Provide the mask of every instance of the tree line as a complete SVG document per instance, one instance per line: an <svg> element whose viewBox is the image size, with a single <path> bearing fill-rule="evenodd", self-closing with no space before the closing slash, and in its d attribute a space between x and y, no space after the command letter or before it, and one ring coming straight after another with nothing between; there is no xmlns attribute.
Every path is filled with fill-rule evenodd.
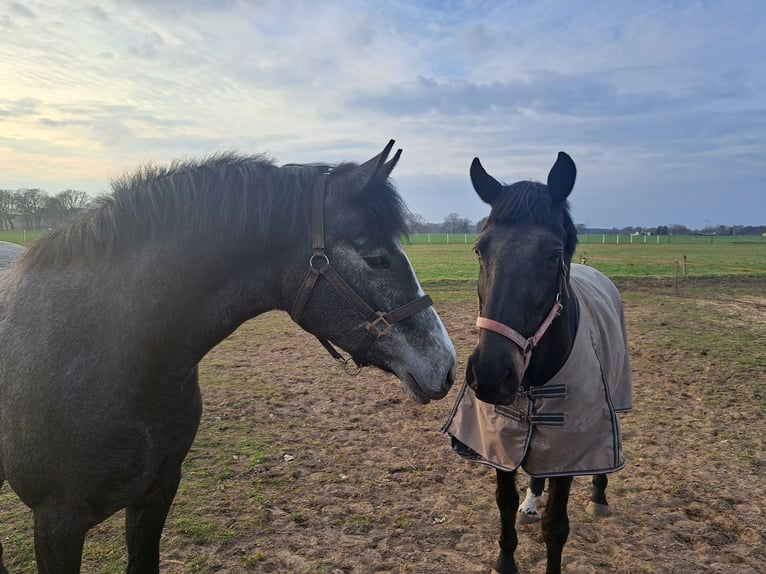
<svg viewBox="0 0 766 574"><path fill-rule="evenodd" d="M654 227L631 226L620 228L590 228L584 224L576 224L578 234L655 235L665 236L670 235L761 235L766 234L766 225L754 226L732 225L707 225L700 229L692 229L680 224L659 225ZM413 234L439 233L454 234L477 233L481 231L486 217L475 223L455 213L450 213L442 222L438 223L427 222L420 214L410 214L409 223L409 232Z"/></svg>
<svg viewBox="0 0 766 574"><path fill-rule="evenodd" d="M51 229L57 227L78 213L91 206L93 200L86 192L70 189L51 195L45 191L37 188L22 188L14 190L0 189L0 231L9 230L14 230L19 227L26 229Z"/></svg>
<svg viewBox="0 0 766 574"><path fill-rule="evenodd" d="M96 200L83 191L68 189L52 195L38 188L23 188L14 190L0 189L0 231L22 228L27 229L52 229L59 226L80 212L94 206ZM599 233L633 235L759 235L766 233L766 226L741 226L709 225L702 229L691 229L679 224L661 225L654 227L629 227L605 229L589 229L585 224L577 224L578 234L595 234ZM475 223L453 211L439 223L427 222L422 215L415 213L409 214L408 231L413 234L439 233L454 234L476 233L481 230L485 219Z"/></svg>
<svg viewBox="0 0 766 574"><path fill-rule="evenodd" d="M424 217L419 214L412 213L409 217L408 226L408 231L413 234L440 233L455 234L476 233L476 227L469 219L463 218L458 213L451 213L440 223L430 223L426 221Z"/></svg>

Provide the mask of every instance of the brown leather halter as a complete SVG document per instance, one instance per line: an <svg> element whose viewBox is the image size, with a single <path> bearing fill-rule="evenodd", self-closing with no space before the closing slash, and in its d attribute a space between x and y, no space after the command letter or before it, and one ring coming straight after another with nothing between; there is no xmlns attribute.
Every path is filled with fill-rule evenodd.
<svg viewBox="0 0 766 574"><path fill-rule="evenodd" d="M344 358L329 341L317 336L317 338L334 359L342 363L346 372L353 375L358 374L362 367L370 364L366 357L373 342L378 338L389 334L394 324L434 304L428 294L388 312L373 310L333 268L325 251L324 234L324 200L326 184L329 172L320 175L312 189L312 254L309 260L309 271L290 312L292 319L298 324L319 277L325 277L335 289L357 312L365 321L367 336L351 355L357 369L349 368L348 358Z"/></svg>
<svg viewBox="0 0 766 574"><path fill-rule="evenodd" d="M562 255L561 260L561 269L559 289L556 295L555 300L551 309L541 325L533 335L527 338L506 324L487 318L479 316L476 321L476 326L499 334L507 338L516 344L521 350L523 354L525 362L524 368L526 370L530 362L533 348L536 347L552 323L561 313L564 307L561 301L562 291L568 295L567 286L567 266Z"/></svg>

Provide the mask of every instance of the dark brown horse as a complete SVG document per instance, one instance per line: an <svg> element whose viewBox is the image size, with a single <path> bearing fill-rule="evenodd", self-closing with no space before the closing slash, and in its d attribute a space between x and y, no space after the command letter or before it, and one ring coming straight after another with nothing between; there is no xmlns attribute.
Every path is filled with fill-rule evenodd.
<svg viewBox="0 0 766 574"><path fill-rule="evenodd" d="M125 507L128 573L158 573L160 536L180 479L182 462L193 441L202 413L196 366L208 351L245 321L272 308L289 311L295 321L336 353L330 342L346 350L359 365L371 364L398 376L410 396L421 403L446 396L455 376L455 353L443 325L420 286L398 240L405 230L406 210L388 178L400 155L387 161L393 142L378 156L363 164L277 166L262 158L223 154L200 161L178 162L167 168L149 166L116 182L111 196L98 208L36 242L15 266L0 276L0 475L33 511L36 561L41 574L77 574L87 530Z"/></svg>
<svg viewBox="0 0 766 574"><path fill-rule="evenodd" d="M466 381L444 430L453 436L453 447L465 457L497 468L496 498L501 517L500 552L492 567L502 574L516 574L514 554L518 541L514 522L520 501L514 478L519 465L532 477L549 478L549 492L541 524L547 548L547 574L560 574L562 551L569 532L567 505L573 475L595 474L600 477L624 467L617 412L631 409L631 384L622 303L615 287L606 277L590 267L570 264L578 240L567 202L577 173L571 157L561 152L549 175L547 185L527 181L505 186L486 173L476 157L471 167L471 179L478 196L493 207L474 246L481 265L478 284L480 341L467 363Z"/></svg>

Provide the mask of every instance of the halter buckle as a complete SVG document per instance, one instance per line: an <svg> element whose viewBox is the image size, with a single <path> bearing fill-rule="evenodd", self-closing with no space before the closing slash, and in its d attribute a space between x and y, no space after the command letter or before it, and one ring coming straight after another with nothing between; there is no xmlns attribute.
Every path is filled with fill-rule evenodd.
<svg viewBox="0 0 766 574"><path fill-rule="evenodd" d="M389 334L393 325L385 318L385 313L378 311L377 313L377 318L372 321L367 322L366 326L370 334L376 337L384 336Z"/></svg>

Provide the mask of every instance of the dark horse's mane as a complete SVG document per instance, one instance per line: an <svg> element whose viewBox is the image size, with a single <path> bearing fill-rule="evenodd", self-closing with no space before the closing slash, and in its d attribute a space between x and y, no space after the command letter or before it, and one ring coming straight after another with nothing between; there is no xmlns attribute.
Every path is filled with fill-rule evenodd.
<svg viewBox="0 0 766 574"><path fill-rule="evenodd" d="M226 236L232 241L241 240L253 241L266 248L283 246L298 233L303 233L310 227L311 191L316 178L328 170L340 176L358 166L352 162L334 166L315 164L277 166L265 156L248 156L227 152L199 159L177 160L166 166L147 164L112 181L112 193L100 198L97 206L36 241L26 252L21 263L28 268L55 268L76 260L92 260L120 252L130 247L145 243L161 234L171 232L191 238L205 233L207 237ZM390 181L375 183L385 188L371 193L349 194L348 203L358 203L369 216L373 231L393 238L406 234L408 211Z"/></svg>
<svg viewBox="0 0 766 574"><path fill-rule="evenodd" d="M522 181L504 187L503 193L494 203L485 224L512 225L527 223L543 226L549 228L558 236L563 228L565 235L565 255L568 261L572 259L577 243L577 234L576 227L571 216L569 202L565 200L561 210L554 209L551 201L550 194L546 192L546 187L543 183L528 181Z"/></svg>

